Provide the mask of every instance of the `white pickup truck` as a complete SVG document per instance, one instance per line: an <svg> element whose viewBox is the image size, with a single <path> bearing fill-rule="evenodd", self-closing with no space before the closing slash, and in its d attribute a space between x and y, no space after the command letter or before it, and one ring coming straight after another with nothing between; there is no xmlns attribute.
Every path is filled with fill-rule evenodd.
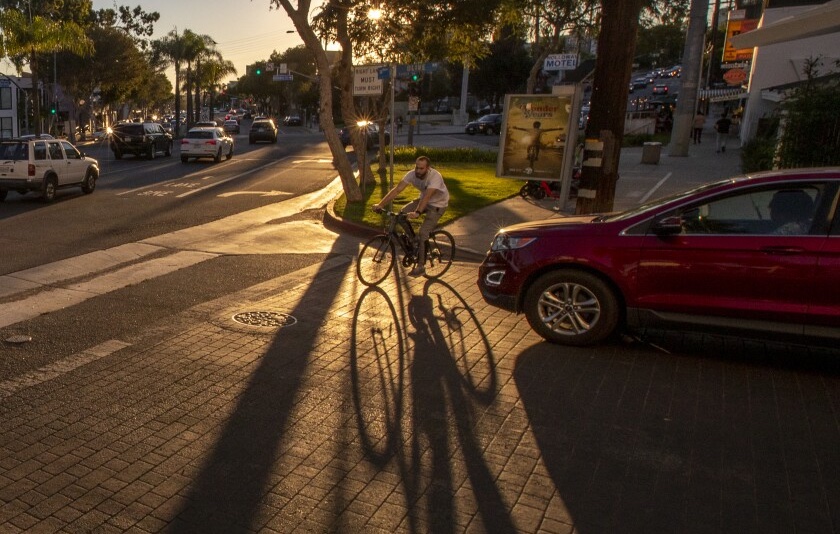
<svg viewBox="0 0 840 534"><path fill-rule="evenodd" d="M6 199L8 191L16 191L21 194L26 194L31 191L39 192L45 202L52 202L58 189L67 187L80 186L82 191L87 194L94 191L99 174L98 160L88 157L69 142L61 139L29 138L31 139L8 139L0 141L0 202Z"/></svg>

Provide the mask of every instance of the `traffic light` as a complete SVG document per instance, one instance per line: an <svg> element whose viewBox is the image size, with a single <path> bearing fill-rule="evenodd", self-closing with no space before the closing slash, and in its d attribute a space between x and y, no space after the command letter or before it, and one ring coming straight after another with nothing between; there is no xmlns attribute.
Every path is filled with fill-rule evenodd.
<svg viewBox="0 0 840 534"><path fill-rule="evenodd" d="M55 115L57 110L55 105L52 105L50 111L51 114L54 115Z"/></svg>
<svg viewBox="0 0 840 534"><path fill-rule="evenodd" d="M414 81L412 81L408 83L408 95L411 96L419 96L420 94L420 90L419 85Z"/></svg>
<svg viewBox="0 0 840 534"><path fill-rule="evenodd" d="M419 73L415 72L411 72L411 73L410 77L412 82L415 82L419 81L420 77Z"/></svg>
<svg viewBox="0 0 840 534"><path fill-rule="evenodd" d="M256 75L259 76L262 74L262 69L258 67L256 70Z"/></svg>

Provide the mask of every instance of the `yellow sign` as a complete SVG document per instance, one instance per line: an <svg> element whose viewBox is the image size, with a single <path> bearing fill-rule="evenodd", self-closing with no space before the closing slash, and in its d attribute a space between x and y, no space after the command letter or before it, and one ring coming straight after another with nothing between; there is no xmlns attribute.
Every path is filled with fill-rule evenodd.
<svg viewBox="0 0 840 534"><path fill-rule="evenodd" d="M574 137L569 139L570 127L578 125L573 119L572 113L575 94L565 95L506 95L504 128L502 128L499 157L497 163L497 175L501 176L543 180L560 180L564 176L565 158L573 147L566 147L569 141L574 141Z"/></svg>
<svg viewBox="0 0 840 534"><path fill-rule="evenodd" d="M723 62L727 62L747 60L752 60L753 48L741 49L735 49L730 43L730 39L734 36L756 29L759 21L758 19L747 19L745 20L729 20L727 23L727 28L725 44L723 54Z"/></svg>

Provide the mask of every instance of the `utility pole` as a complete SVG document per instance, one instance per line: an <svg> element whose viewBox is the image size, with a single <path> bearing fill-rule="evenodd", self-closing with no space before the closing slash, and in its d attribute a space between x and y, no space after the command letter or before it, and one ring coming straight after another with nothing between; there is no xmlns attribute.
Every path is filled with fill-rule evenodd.
<svg viewBox="0 0 840 534"><path fill-rule="evenodd" d="M717 39L717 35L719 28L719 24L720 0L715 0L710 31L710 43L711 43L709 59L707 68L706 83L705 88L710 88L712 84L711 80L713 72L717 75L717 71L714 67L717 61L718 52L716 47Z"/></svg>
<svg viewBox="0 0 840 534"><path fill-rule="evenodd" d="M587 125L581 181L576 206L576 214L612 211L613 207L616 183L618 179L618 166L627 108L627 90L631 74L641 10L645 0L602 0L602 18L592 95L590 121Z"/></svg>
<svg viewBox="0 0 840 534"><path fill-rule="evenodd" d="M702 68L703 48L709 4L709 0L691 0L689 22L684 50L681 89L674 116L669 156L688 156L689 147L694 117L696 113L697 97L700 77Z"/></svg>

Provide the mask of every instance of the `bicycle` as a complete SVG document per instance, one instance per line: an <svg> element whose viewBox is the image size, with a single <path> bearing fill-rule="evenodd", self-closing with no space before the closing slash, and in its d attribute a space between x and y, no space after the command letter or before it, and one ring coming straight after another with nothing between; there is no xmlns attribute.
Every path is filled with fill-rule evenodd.
<svg viewBox="0 0 840 534"><path fill-rule="evenodd" d="M382 210L389 219L385 233L375 236L366 242L359 254L356 267L358 279L367 286L377 285L385 279L391 271L397 257L397 246L403 253L401 261L402 267L411 268L417 261L416 234L405 214ZM424 277L431 279L435 279L443 275L451 266L455 253L455 244L453 236L445 230L435 229L430 234L425 246L426 252Z"/></svg>

